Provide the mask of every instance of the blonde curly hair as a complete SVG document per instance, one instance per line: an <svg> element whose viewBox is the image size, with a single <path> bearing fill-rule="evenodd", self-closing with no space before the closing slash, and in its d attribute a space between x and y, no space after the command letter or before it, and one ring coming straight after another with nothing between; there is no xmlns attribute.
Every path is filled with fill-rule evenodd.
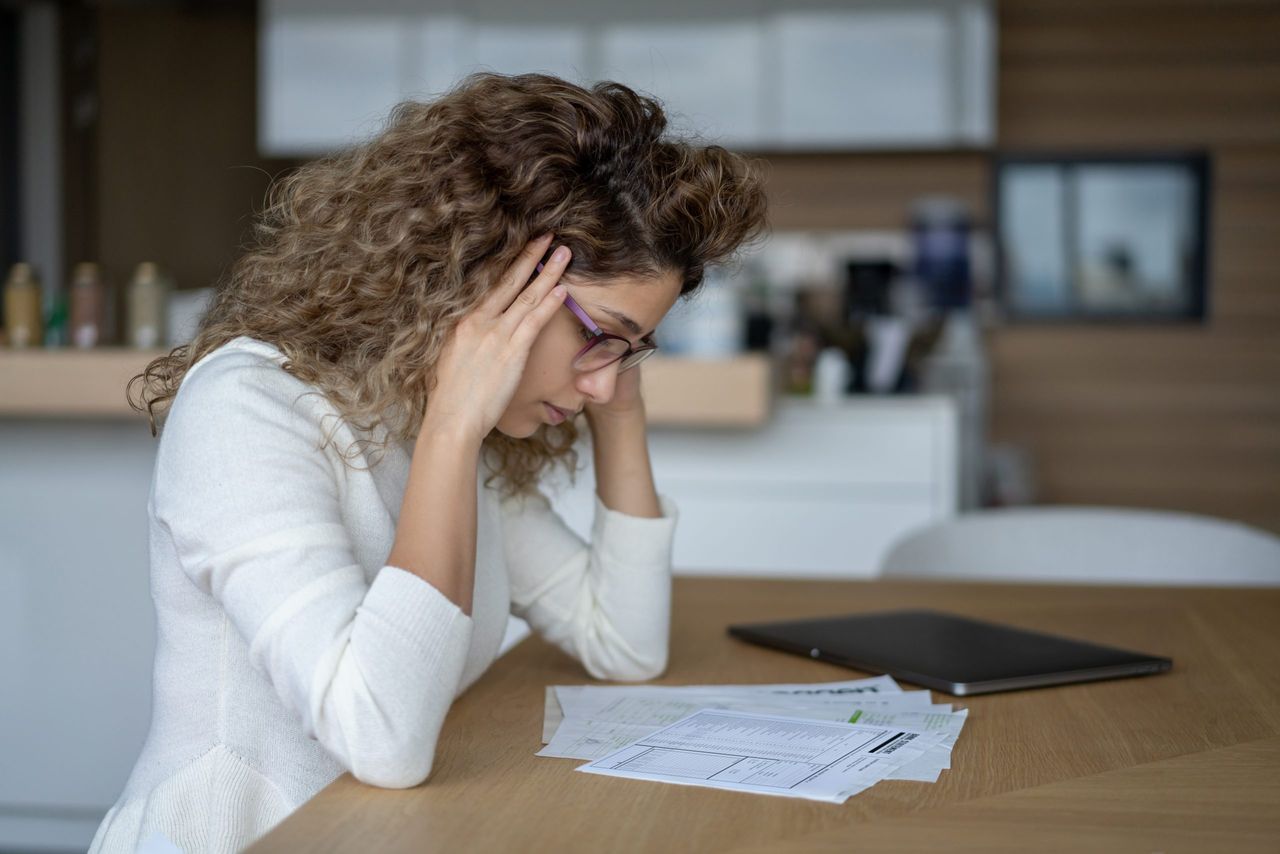
<svg viewBox="0 0 1280 854"><path fill-rule="evenodd" d="M622 275L657 276L674 269L682 274L682 297L700 286L706 265L724 263L766 229L766 203L760 164L722 148L664 136L667 120L659 102L615 82L601 82L588 89L548 75L475 73L432 102L403 102L394 108L383 132L365 143L305 165L274 183L255 225L252 243L221 284L193 340L156 359L128 383L130 406L147 413L152 433L192 364L238 335L270 342L285 355L284 370L321 390L348 425L365 432L385 427L384 440L343 455L347 459L372 445L415 439L430 397L434 367L455 324L492 288L529 240L550 230L573 250L572 273L591 281ZM495 474L511 493L532 489L544 469L561 460L573 473L578 430L570 420L517 441L494 430L485 440Z"/></svg>

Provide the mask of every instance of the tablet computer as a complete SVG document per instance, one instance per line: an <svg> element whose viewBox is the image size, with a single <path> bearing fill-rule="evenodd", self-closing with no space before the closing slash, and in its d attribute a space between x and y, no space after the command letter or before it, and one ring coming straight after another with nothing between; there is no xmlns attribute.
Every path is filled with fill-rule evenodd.
<svg viewBox="0 0 1280 854"><path fill-rule="evenodd" d="M1157 673L1171 669L1170 659L928 610L905 610L782 622L730 625L728 633L744 640L871 673L884 673L915 684L959 696Z"/></svg>

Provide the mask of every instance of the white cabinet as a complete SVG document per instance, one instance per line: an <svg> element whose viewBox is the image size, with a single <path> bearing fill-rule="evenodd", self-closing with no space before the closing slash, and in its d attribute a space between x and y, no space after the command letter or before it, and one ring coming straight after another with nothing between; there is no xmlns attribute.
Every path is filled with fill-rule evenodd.
<svg viewBox="0 0 1280 854"><path fill-rule="evenodd" d="M5 673L0 695L0 851L86 850L100 820L121 791L145 738L149 722L155 624L149 586L146 508L157 443L142 421L31 420L0 420L0 672Z"/></svg>
<svg viewBox="0 0 1280 854"><path fill-rule="evenodd" d="M658 489L673 498L681 513L673 555L677 574L722 574L858 578L872 576L892 542L909 529L955 515L957 507L957 417L950 396L894 397L857 397L839 405L825 406L798 399L782 399L766 426L748 430L691 430L654 428L649 441ZM595 480L588 469L572 487L560 476L549 489L558 510L573 528L585 536L590 527Z"/></svg>
<svg viewBox="0 0 1280 854"><path fill-rule="evenodd" d="M995 28L991 0L903 0L894 3L830 0L687 3L682 0L652 0L641 7L619 1L584 4L577 0L546 0L535 5L499 0L476 4L436 3L426 10L399 0L369 0L356 8L333 0L265 0L259 30L259 150L266 155L297 156L339 148L375 132L397 100L433 98L474 70L551 73L585 85L611 79L659 97L675 130L739 149L776 151L984 146L994 142Z"/></svg>

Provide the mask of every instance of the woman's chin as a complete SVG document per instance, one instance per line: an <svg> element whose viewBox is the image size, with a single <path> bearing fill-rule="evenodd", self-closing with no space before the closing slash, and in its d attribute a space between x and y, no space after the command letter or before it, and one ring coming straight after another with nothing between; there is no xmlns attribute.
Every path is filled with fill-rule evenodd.
<svg viewBox="0 0 1280 854"><path fill-rule="evenodd" d="M541 423L528 419L509 419L505 417L495 425L495 429L504 436L515 439L526 439L535 434L541 426Z"/></svg>

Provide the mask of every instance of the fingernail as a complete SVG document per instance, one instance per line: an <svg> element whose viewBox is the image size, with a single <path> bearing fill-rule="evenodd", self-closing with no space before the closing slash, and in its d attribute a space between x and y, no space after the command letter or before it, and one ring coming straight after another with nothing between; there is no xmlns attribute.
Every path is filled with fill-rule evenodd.
<svg viewBox="0 0 1280 854"><path fill-rule="evenodd" d="M540 242L546 242L551 240L555 233L548 231L536 239Z"/></svg>
<svg viewBox="0 0 1280 854"><path fill-rule="evenodd" d="M566 292L566 288L562 285L557 284L552 290L552 293L557 297L563 297Z"/></svg>
<svg viewBox="0 0 1280 854"><path fill-rule="evenodd" d="M558 262L566 260L569 256L569 249L564 245L558 247L553 254L552 259Z"/></svg>

